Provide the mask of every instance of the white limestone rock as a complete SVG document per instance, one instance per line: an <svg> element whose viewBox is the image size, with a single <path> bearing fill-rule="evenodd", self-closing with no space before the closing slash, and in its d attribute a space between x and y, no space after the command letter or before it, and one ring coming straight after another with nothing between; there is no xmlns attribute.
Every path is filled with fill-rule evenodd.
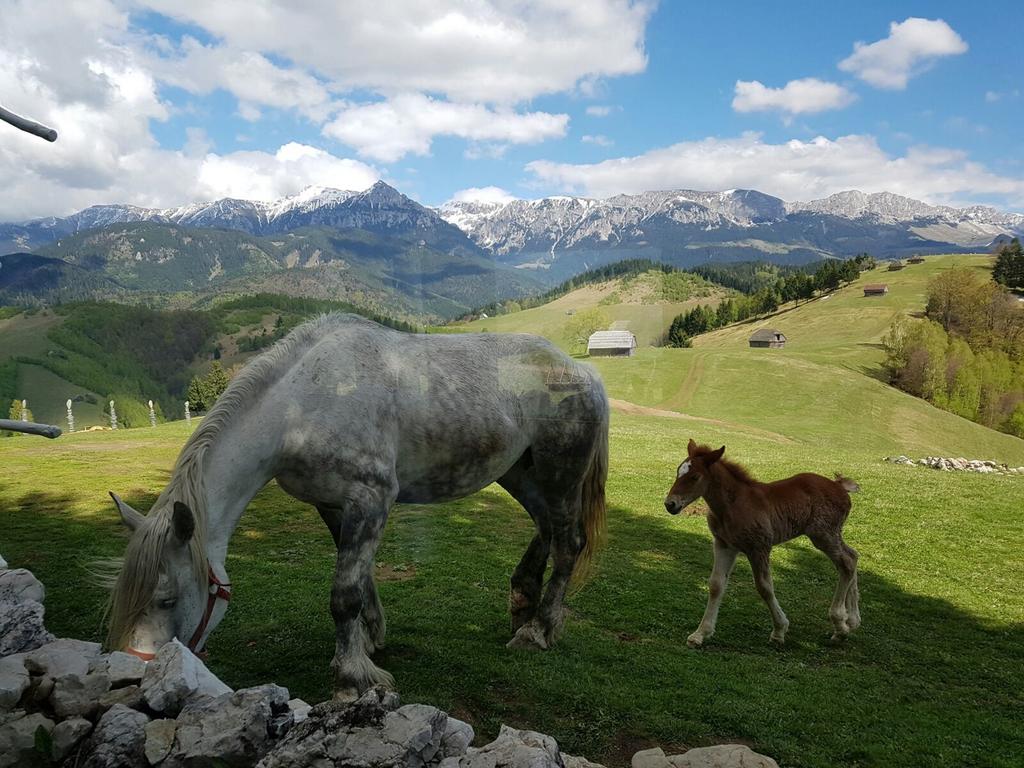
<svg viewBox="0 0 1024 768"><path fill-rule="evenodd" d="M631 759L631 768L672 768L668 758L660 747L637 751Z"/></svg>
<svg viewBox="0 0 1024 768"><path fill-rule="evenodd" d="M90 665L90 672L102 672L108 676L112 688L118 688L124 686L141 683L146 667L146 662L135 655L119 651L114 651L99 658Z"/></svg>
<svg viewBox="0 0 1024 768"><path fill-rule="evenodd" d="M11 602L15 603L32 601L42 604L45 598L45 589L41 582L27 569L19 568L18 569L0 570L0 603Z"/></svg>
<svg viewBox="0 0 1024 768"><path fill-rule="evenodd" d="M97 712L100 698L110 690L110 680L104 673L95 672L84 675L69 674L56 678L49 699L54 712L61 720L74 716L90 718Z"/></svg>
<svg viewBox="0 0 1024 768"><path fill-rule="evenodd" d="M294 725L305 720L308 716L311 706L303 700L298 698L293 698L288 701L288 706L292 713Z"/></svg>
<svg viewBox="0 0 1024 768"><path fill-rule="evenodd" d="M779 768L778 764L771 758L752 751L748 746L735 744L729 744L693 749L683 754L669 758L672 768Z"/></svg>
<svg viewBox="0 0 1024 768"><path fill-rule="evenodd" d="M231 692L231 688L219 680L191 651L175 639L160 648L155 658L147 664L141 683L142 694L147 705L155 711L175 716L191 697L217 697Z"/></svg>
<svg viewBox="0 0 1024 768"><path fill-rule="evenodd" d="M492 742L480 748L470 748L462 757L449 757L441 761L439 768L563 768L563 762L557 742L552 737L532 731L519 730L502 724L498 737Z"/></svg>
<svg viewBox="0 0 1024 768"><path fill-rule="evenodd" d="M93 726L91 722L81 717L73 717L56 724L52 733L52 757L55 762L59 763L66 759L92 730Z"/></svg>
<svg viewBox="0 0 1024 768"><path fill-rule="evenodd" d="M86 757L80 768L123 768L127 766L145 766L145 726L150 718L145 714L128 708L122 705L115 705L100 718L93 733L88 747L85 751Z"/></svg>
<svg viewBox="0 0 1024 768"><path fill-rule="evenodd" d="M30 685L30 676L24 664L25 654L14 654L0 659L0 712L10 710L16 707L25 691Z"/></svg>
<svg viewBox="0 0 1024 768"><path fill-rule="evenodd" d="M0 725L0 768L8 768L37 762L40 757L35 749L37 731L41 726L48 734L54 730L54 722L40 713L27 714L23 712L15 712Z"/></svg>
<svg viewBox="0 0 1024 768"><path fill-rule="evenodd" d="M46 629L44 623L44 609L41 603L29 600L18 602L0 602L0 658L13 654L31 651L52 642L55 638Z"/></svg>
<svg viewBox="0 0 1024 768"><path fill-rule="evenodd" d="M448 715L441 743L441 753L443 757L459 757L467 752L475 736L474 729L469 724Z"/></svg>

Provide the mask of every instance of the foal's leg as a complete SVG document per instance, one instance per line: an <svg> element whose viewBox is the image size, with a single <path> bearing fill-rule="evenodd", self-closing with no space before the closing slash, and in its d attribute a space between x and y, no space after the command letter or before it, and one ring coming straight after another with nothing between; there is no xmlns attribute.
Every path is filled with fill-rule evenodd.
<svg viewBox="0 0 1024 768"><path fill-rule="evenodd" d="M385 617L371 569L364 585L366 598L363 606L362 619L364 626L364 639L367 653L371 654L384 646L386 631L386 624ZM341 526L343 510L326 506L317 506L318 511L330 531L336 547L340 545Z"/></svg>
<svg viewBox="0 0 1024 768"><path fill-rule="evenodd" d="M699 626L687 639L687 644L691 647L700 647L705 639L714 634L718 613L728 580L734 566L738 554L738 550L730 548L715 537L713 544L714 550L714 565L709 581L709 594L707 606Z"/></svg>
<svg viewBox="0 0 1024 768"><path fill-rule="evenodd" d="M847 615L847 623L851 632L857 629L862 624L859 607L859 596L858 575L856 570L854 570L853 577L847 593L846 601ZM851 548L856 563L857 553Z"/></svg>
<svg viewBox="0 0 1024 768"><path fill-rule="evenodd" d="M577 560L585 545L580 527L580 495L578 487L570 500L549 504L552 533L552 571L535 616L517 630L508 647L546 650L554 644L561 630L564 620L564 597Z"/></svg>
<svg viewBox="0 0 1024 768"><path fill-rule="evenodd" d="M393 687L394 681L390 674L374 665L367 654L367 642L363 619L364 611L371 601L367 586L372 580L374 557L390 504L378 491L368 488L350 488L345 506L332 516L340 521L335 575L331 595L331 609L336 627L336 652L331 664L334 675L335 699L350 701L369 688L378 685Z"/></svg>
<svg viewBox="0 0 1024 768"><path fill-rule="evenodd" d="M754 551L747 555L753 571L756 588L762 598L768 606L771 613L773 625L773 630L770 636L770 641L779 645L783 645L785 641L785 636L789 626L789 622L782 609L775 597L770 565L770 547L768 548Z"/></svg>
<svg viewBox="0 0 1024 768"><path fill-rule="evenodd" d="M842 540L841 534L826 533L810 536L812 543L832 560L838 572L839 578L830 609L830 616L834 629L832 640L843 640L860 622L858 597L854 597L855 613L848 611L848 596L851 590L856 588L856 570L858 554Z"/></svg>

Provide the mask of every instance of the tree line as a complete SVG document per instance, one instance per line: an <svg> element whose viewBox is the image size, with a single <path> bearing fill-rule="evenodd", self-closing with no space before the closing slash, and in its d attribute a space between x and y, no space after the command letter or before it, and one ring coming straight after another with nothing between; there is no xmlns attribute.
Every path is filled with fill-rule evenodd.
<svg viewBox="0 0 1024 768"><path fill-rule="evenodd" d="M797 267L790 268L783 274L778 272L773 283L762 285L749 294L724 299L715 307L700 305L675 317L670 325L667 338L668 345L676 347L689 347L693 337L733 323L773 313L784 303L806 301L821 293L828 293L856 280L860 272L875 267L875 259L866 253L848 260L829 260L818 263L813 273ZM737 277L732 284L752 287L758 283L753 276L757 273L756 264L738 265ZM710 270L705 267L695 270L703 276L714 274L719 278L729 281L723 265L719 265Z"/></svg>
<svg viewBox="0 0 1024 768"><path fill-rule="evenodd" d="M934 405L992 428L1024 438L1024 313L1006 288L966 267L956 267L937 276L929 284L925 319L902 318L894 323L884 341L887 356L886 367L891 382L904 391L927 400Z"/></svg>

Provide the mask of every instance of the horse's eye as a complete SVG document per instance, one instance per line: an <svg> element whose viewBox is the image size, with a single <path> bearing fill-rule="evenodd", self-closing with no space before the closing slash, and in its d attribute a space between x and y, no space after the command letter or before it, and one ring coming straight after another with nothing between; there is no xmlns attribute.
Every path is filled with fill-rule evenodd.
<svg viewBox="0 0 1024 768"><path fill-rule="evenodd" d="M168 598L166 599L162 599L157 602L157 607L162 610L170 610L174 608L176 601L174 598Z"/></svg>

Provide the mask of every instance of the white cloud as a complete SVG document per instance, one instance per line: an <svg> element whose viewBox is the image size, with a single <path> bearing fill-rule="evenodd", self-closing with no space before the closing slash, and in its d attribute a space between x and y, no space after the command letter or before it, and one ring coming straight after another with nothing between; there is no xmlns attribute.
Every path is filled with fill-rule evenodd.
<svg viewBox="0 0 1024 768"><path fill-rule="evenodd" d="M854 188L867 192L888 191L937 203L981 200L1000 195L1013 207L1024 207L1024 180L1000 176L970 159L963 152L943 148L911 147L904 155L891 155L882 150L873 136L853 135L830 139L821 136L810 141L793 140L778 144L766 143L758 134L748 133L736 138L684 142L636 156L611 159L595 164L575 164L538 161L526 165L539 185L565 193L577 193L600 197L658 189L687 188L705 190L752 188L790 200L807 200Z"/></svg>
<svg viewBox="0 0 1024 768"><path fill-rule="evenodd" d="M585 111L588 116L597 117L605 117L611 114L613 107L609 105L589 105Z"/></svg>
<svg viewBox="0 0 1024 768"><path fill-rule="evenodd" d="M586 3L546 0L513 3L506 0L353 0L311 0L301 3L256 3L246 0L139 0L139 4L169 17L201 27L233 50L253 51L285 58L299 68L314 72L340 89L364 88L384 93L415 91L443 94L452 101L514 104L540 95L576 89L597 79L641 72L646 66L644 32L655 5L649 0L591 0Z"/></svg>
<svg viewBox="0 0 1024 768"><path fill-rule="evenodd" d="M196 192L198 199L211 200L226 197L261 200L272 200L283 196L296 194L310 185L333 187L341 189L360 190L368 188L381 177L375 169L355 160L336 157L319 148L292 142L282 146L274 154L258 151L239 151L226 155L206 154L199 166L196 181Z"/></svg>
<svg viewBox="0 0 1024 768"><path fill-rule="evenodd" d="M736 81L732 107L736 112L768 111L776 110L792 114L812 113L843 108L855 100L855 95L843 86L813 78L806 78L791 81L781 88L770 88L757 81Z"/></svg>
<svg viewBox="0 0 1024 768"><path fill-rule="evenodd" d="M598 134L594 135L584 135L580 138L582 142L592 144L603 147L609 147L614 144L613 140L602 134Z"/></svg>
<svg viewBox="0 0 1024 768"><path fill-rule="evenodd" d="M861 79L878 88L897 90L905 89L910 78L919 74L931 67L938 58L965 53L968 49L967 43L942 19L933 20L911 17L902 22L891 22L889 37L869 44L862 42L855 43L853 53L838 65L841 70L852 73Z"/></svg>
<svg viewBox="0 0 1024 768"><path fill-rule="evenodd" d="M410 153L424 155L429 153L432 139L440 135L456 136L476 142L493 142L517 144L532 143L565 135L568 123L568 115L539 112L517 113L507 109L493 108L478 104L460 104L437 100L415 93L406 93L377 103L352 105L345 108L323 128L324 134L352 146L362 155L386 162L393 162Z"/></svg>
<svg viewBox="0 0 1024 768"><path fill-rule="evenodd" d="M1005 99L1015 99L1019 97L1020 93L1019 89L1014 89L1004 92L989 90L985 92L985 101L988 103L996 103Z"/></svg>
<svg viewBox="0 0 1024 768"><path fill-rule="evenodd" d="M293 109L313 120L320 121L327 117L331 109L332 96L326 86L306 71L293 67L279 66L260 53L234 49L224 46L204 46L193 38L185 37L178 48L171 55L153 55L148 58L148 63L157 77L162 81L198 94L207 94L219 87L233 94L240 102L240 113L246 120L258 120L260 115L257 105L280 109Z"/></svg>
<svg viewBox="0 0 1024 768"><path fill-rule="evenodd" d="M454 202L504 203L511 202L517 198L504 189L496 186L487 186L469 188L457 191L450 199Z"/></svg>

